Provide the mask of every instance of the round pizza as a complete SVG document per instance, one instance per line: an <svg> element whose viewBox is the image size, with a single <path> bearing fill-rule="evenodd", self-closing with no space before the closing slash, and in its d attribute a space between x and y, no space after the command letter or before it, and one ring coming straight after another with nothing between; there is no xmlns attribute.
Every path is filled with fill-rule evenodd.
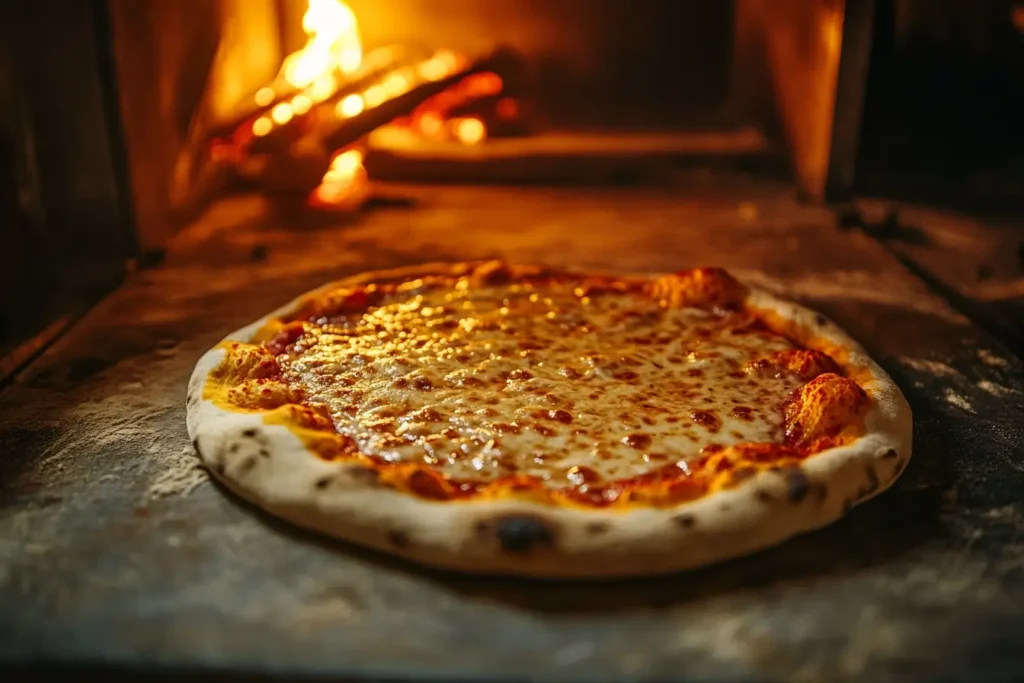
<svg viewBox="0 0 1024 683"><path fill-rule="evenodd" d="M831 522L893 484L911 456L911 411L896 385L853 339L822 315L743 284L721 269L699 269L658 276L624 276L484 262L436 265L361 275L316 289L228 337L201 358L188 385L188 430L200 459L224 486L269 512L293 523L428 565L481 573L558 577L647 575L689 568L755 551Z"/></svg>

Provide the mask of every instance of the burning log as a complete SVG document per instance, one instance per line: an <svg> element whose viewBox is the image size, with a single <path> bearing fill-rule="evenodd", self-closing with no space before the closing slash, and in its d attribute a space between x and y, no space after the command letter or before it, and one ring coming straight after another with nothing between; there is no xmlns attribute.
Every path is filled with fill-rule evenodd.
<svg viewBox="0 0 1024 683"><path fill-rule="evenodd" d="M267 116L285 118L284 112L292 112L296 107L308 110L311 105L329 97L348 80L348 75L356 72L365 61L356 18L349 5L337 0L309 0L309 5L303 16L302 27L308 38L305 46L285 59L274 82L256 92L252 99L256 106L250 107L245 114L211 128L206 138L207 143L241 132L246 140L250 129Z"/></svg>
<svg viewBox="0 0 1024 683"><path fill-rule="evenodd" d="M204 132L204 144L211 144L218 140L230 139L234 137L238 131L246 127L250 127L262 116L268 116L273 108L290 100L301 93L301 89L294 86L285 81L279 84L262 88L255 93L249 100L254 104L243 112L227 120L213 125Z"/></svg>
<svg viewBox="0 0 1024 683"><path fill-rule="evenodd" d="M271 153L297 136L303 127L315 126L318 122L333 119L335 112L346 99L371 87L380 80L410 64L411 60L402 49L395 47L377 49L367 55L356 72L342 84L338 85L330 95L318 101L313 101L309 96L299 96L266 109L261 115L246 121L236 138L242 140L249 153L256 154Z"/></svg>
<svg viewBox="0 0 1024 683"><path fill-rule="evenodd" d="M458 71L440 79L424 82L403 93L382 102L336 124L323 138L324 144L327 148L336 149L347 147L374 130L400 117L408 115L428 99L450 88L470 75L492 71L496 62L501 61L505 55L501 50L492 55L469 65Z"/></svg>
<svg viewBox="0 0 1024 683"><path fill-rule="evenodd" d="M340 98L330 116L310 118L311 124L299 136L280 135L258 145L254 141L239 158L238 171L241 176L267 189L290 192L311 190L329 173L339 154L332 154L334 150L342 150L342 154L367 134L399 117L409 114L425 101L471 75L488 71L503 56L500 52L450 73L455 57L443 60L447 64L439 64L436 56L419 64L416 69L422 81L417 84L408 76L398 85L393 77L407 69L394 71L361 92ZM358 107L345 111L344 106L348 97L358 97ZM350 154L343 166L347 169L353 158ZM381 89L375 95L374 88Z"/></svg>

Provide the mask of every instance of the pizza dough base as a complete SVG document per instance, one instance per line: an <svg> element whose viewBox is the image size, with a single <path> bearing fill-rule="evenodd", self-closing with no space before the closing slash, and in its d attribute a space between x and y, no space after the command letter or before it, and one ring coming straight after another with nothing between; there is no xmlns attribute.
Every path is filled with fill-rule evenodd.
<svg viewBox="0 0 1024 683"><path fill-rule="evenodd" d="M190 379L187 402L187 431L200 458L215 477L236 494L268 512L300 526L427 565L474 573L560 578L599 578L652 575L692 568L748 554L834 522L855 506L885 491L903 471L911 455L911 409L891 378L839 327L813 311L751 287L747 305L774 312L849 351L848 363L868 369L872 378L859 384L874 398L865 419L866 434L853 443L809 456L798 468L762 472L729 489L669 508L602 509L570 508L513 500L465 500L434 502L379 486L372 471L354 462L328 462L311 453L286 426L265 424L260 413L231 413L202 398L207 376L224 359L225 351L216 347L201 358ZM427 264L415 267L365 273L326 285L318 291L345 285L412 279L427 274L461 274L476 264ZM224 341L247 341L269 320L295 309L296 300L226 337Z"/></svg>

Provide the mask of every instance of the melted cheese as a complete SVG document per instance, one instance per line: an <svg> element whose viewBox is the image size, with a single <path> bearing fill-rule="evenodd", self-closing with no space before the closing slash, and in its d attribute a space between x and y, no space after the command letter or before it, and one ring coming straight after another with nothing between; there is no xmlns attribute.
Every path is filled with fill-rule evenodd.
<svg viewBox="0 0 1024 683"><path fill-rule="evenodd" d="M629 478L675 462L683 470L708 447L751 442L780 442L783 437L783 401L803 380L791 373L764 373L755 362L795 348L787 339L754 325L746 314L718 314L695 308L669 308L641 294L611 293L589 295L571 284L518 284L471 287L463 279L456 287L396 294L365 312L312 322L278 359L287 382L304 389L308 403L325 405L339 432L355 439L363 453L392 462L419 462L458 480L487 481L512 474L534 475L552 489Z"/></svg>

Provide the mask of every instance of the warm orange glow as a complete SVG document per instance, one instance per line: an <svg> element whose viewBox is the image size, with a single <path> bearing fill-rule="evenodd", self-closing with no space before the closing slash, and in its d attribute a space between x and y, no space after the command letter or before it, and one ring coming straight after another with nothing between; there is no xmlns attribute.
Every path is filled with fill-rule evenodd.
<svg viewBox="0 0 1024 683"><path fill-rule="evenodd" d="M434 112L428 112L421 117L419 121L419 126L422 133L428 137L434 137L441 133L443 126L443 121L440 115Z"/></svg>
<svg viewBox="0 0 1024 683"><path fill-rule="evenodd" d="M418 68L419 74L423 79L430 81L435 81L440 80L453 73L460 67L460 58L452 52L447 50L439 50L429 59L421 63Z"/></svg>
<svg viewBox="0 0 1024 683"><path fill-rule="evenodd" d="M271 120L265 117L259 117L253 124L252 131L255 136L260 137L267 135L272 130L273 126Z"/></svg>
<svg viewBox="0 0 1024 683"><path fill-rule="evenodd" d="M307 91L311 99L316 102L322 102L334 94L337 88L337 83L333 75L328 73L317 79Z"/></svg>
<svg viewBox="0 0 1024 683"><path fill-rule="evenodd" d="M469 145L474 145L483 141L486 136L486 127L482 121L476 118L453 119L454 128L456 137L463 143Z"/></svg>
<svg viewBox="0 0 1024 683"><path fill-rule="evenodd" d="M291 105L288 103L282 103L275 106L271 111L271 117L275 123L282 125L285 124L293 118L294 112Z"/></svg>
<svg viewBox="0 0 1024 683"><path fill-rule="evenodd" d="M400 71L396 71L388 75L380 85L388 99L400 96L409 90L412 85L412 80L409 75Z"/></svg>
<svg viewBox="0 0 1024 683"><path fill-rule="evenodd" d="M335 112L338 117L343 118L351 118L361 113L364 109L364 102L362 97L357 94L351 94L342 99L335 107Z"/></svg>
<svg viewBox="0 0 1024 683"><path fill-rule="evenodd" d="M285 79L294 86L300 88L308 87L324 74L339 70L344 73L350 73L360 66L362 55L362 47L355 15L349 7L339 0L308 0L308 8L303 17L302 26L308 37L307 44L300 50L285 59L282 70Z"/></svg>
<svg viewBox="0 0 1024 683"><path fill-rule="evenodd" d="M502 91L503 85L502 79L497 74L490 72L486 72L472 75L466 78L463 82L463 86L469 94L476 96L486 96L498 94Z"/></svg>
<svg viewBox="0 0 1024 683"><path fill-rule="evenodd" d="M432 58L439 60L446 68L448 73L454 73L462 64L466 60L450 50L443 49L436 52Z"/></svg>
<svg viewBox="0 0 1024 683"><path fill-rule="evenodd" d="M341 0L308 0L308 6L302 20L302 27L307 36L306 46L285 58L278 77L302 92L303 100L293 99L291 113L301 115L309 111L313 103L323 102L332 96L344 80L344 75L354 72L362 63L362 46L356 18L351 9ZM269 106L277 96L275 90L269 86L256 91L255 100L259 106Z"/></svg>
<svg viewBox="0 0 1024 683"><path fill-rule="evenodd" d="M296 115L302 115L308 112L312 105L312 100L308 97L304 95L298 95L292 100L291 105L293 110Z"/></svg>
<svg viewBox="0 0 1024 683"><path fill-rule="evenodd" d="M519 112L519 106L517 101L512 98L506 97L499 100L496 105L496 111L499 117L506 119L513 119L517 117Z"/></svg>
<svg viewBox="0 0 1024 683"><path fill-rule="evenodd" d="M315 204L339 206L350 205L358 201L365 188L366 175L363 165L363 153L357 149L348 149L336 155L322 181L314 190L311 195L311 201Z"/></svg>
<svg viewBox="0 0 1024 683"><path fill-rule="evenodd" d="M418 70L421 76L425 79L431 81L441 80L448 74L445 66L441 61L434 59L429 59L420 64Z"/></svg>
<svg viewBox="0 0 1024 683"><path fill-rule="evenodd" d="M1024 33L1024 3L1011 7L1011 22L1019 32Z"/></svg>
<svg viewBox="0 0 1024 683"><path fill-rule="evenodd" d="M262 106L268 106L275 98L276 94L273 88L265 87L257 91L254 98L257 105Z"/></svg>
<svg viewBox="0 0 1024 683"><path fill-rule="evenodd" d="M372 85L364 93L363 97L366 107L371 108L376 107L387 99L386 93L382 86L378 85Z"/></svg>
<svg viewBox="0 0 1024 683"><path fill-rule="evenodd" d="M354 149L350 149L339 154L333 158L330 168L324 177L324 182L343 182L350 179L361 169L362 165L363 155L361 151Z"/></svg>

